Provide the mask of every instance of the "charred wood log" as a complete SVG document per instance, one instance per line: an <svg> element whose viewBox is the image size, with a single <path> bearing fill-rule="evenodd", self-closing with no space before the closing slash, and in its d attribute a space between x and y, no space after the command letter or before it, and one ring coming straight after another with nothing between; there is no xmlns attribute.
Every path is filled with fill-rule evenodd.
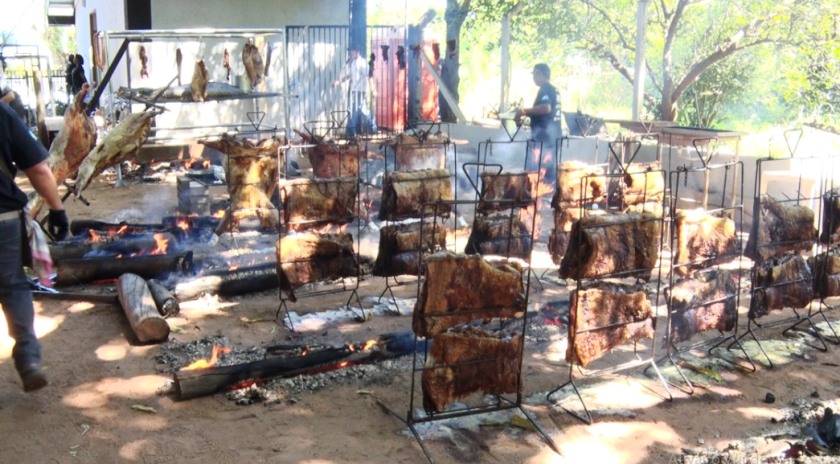
<svg viewBox="0 0 840 464"><path fill-rule="evenodd" d="M566 357L566 361L585 367L615 347L629 340L634 342L654 336L655 314L644 291L635 291L616 285L605 285L599 288L593 288L572 291L570 297L571 302L569 318L569 339Z"/></svg>
<svg viewBox="0 0 840 464"><path fill-rule="evenodd" d="M115 259L119 255L126 255L148 253L158 248L159 239L171 244L175 242L175 237L167 233L158 233L153 235L133 236L122 236L110 238L104 238L97 241L70 241L58 242L50 246L50 253L54 262L59 262L71 259L78 259L90 257L104 257L109 256Z"/></svg>
<svg viewBox="0 0 840 464"><path fill-rule="evenodd" d="M529 260L532 247L532 235L527 226L517 215L501 214L487 217L476 216L471 233L465 248L465 254L469 255L474 254L486 255L490 254L504 256L509 258L514 257Z"/></svg>
<svg viewBox="0 0 840 464"><path fill-rule="evenodd" d="M450 175L448 170L424 170L408 172L390 172L384 182L381 204L378 217L382 220L398 220L425 215L448 215L451 211L451 204L429 205L431 203L442 201L450 201L454 199Z"/></svg>
<svg viewBox="0 0 840 464"><path fill-rule="evenodd" d="M441 412L452 402L477 392L496 394L516 393L521 389L520 376L520 369L523 344L521 335L507 337L477 328L470 328L462 331L443 333L435 337L431 350L433 361L424 368L421 376L424 409L429 412Z"/></svg>
<svg viewBox="0 0 840 464"><path fill-rule="evenodd" d="M328 224L343 224L352 221L355 214L358 191L358 178L344 177L345 178L311 180L307 179L299 179L282 182L280 187L282 195L284 221L289 230L300 231Z"/></svg>
<svg viewBox="0 0 840 464"><path fill-rule="evenodd" d="M560 277L577 279L601 277L623 273L648 280L658 258L661 230L660 223L652 214L623 213L619 214L585 216L573 224L567 251L561 262Z"/></svg>
<svg viewBox="0 0 840 464"><path fill-rule="evenodd" d="M311 352L306 355L286 358L271 358L229 366L216 366L203 369L189 370L179 370L173 374L174 385L176 396L179 400L184 400L208 395L225 390L235 385L248 381L269 379L275 377L297 375L301 370L339 361L350 356L353 352L347 348L334 348Z"/></svg>
<svg viewBox="0 0 840 464"><path fill-rule="evenodd" d="M162 278L171 273L187 273L191 271L192 265L192 251L178 255L147 255L116 258L112 257L102 258L67 259L56 263L56 285L73 285L90 283L101 280L117 279L122 275L128 273L137 274L145 279Z"/></svg>
<svg viewBox="0 0 840 464"><path fill-rule="evenodd" d="M807 306L814 299L813 288L813 275L805 259L800 255L787 255L780 258L771 258L756 266L756 275L753 295L748 313L749 317L753 319L763 316L774 310L780 310L786 307L799 308Z"/></svg>
<svg viewBox="0 0 840 464"><path fill-rule="evenodd" d="M168 289L157 279L150 279L147 282L152 298L159 313L165 318L175 316L179 313L180 309L179 304L173 293Z"/></svg>
<svg viewBox="0 0 840 464"><path fill-rule="evenodd" d="M167 227L162 224L134 224L125 222L117 223L110 223L94 220L75 220L71 221L70 228L71 234L75 236L82 235L90 235L90 229L99 234L107 237L117 235L143 234L146 233L163 232Z"/></svg>
<svg viewBox="0 0 840 464"><path fill-rule="evenodd" d="M423 224L427 227L421 232L421 222L407 224L398 224L385 226L380 229L379 251L372 272L376 276L418 275L422 272L421 255L432 253L445 247L446 237L446 230L440 225L434 226L428 223Z"/></svg>
<svg viewBox="0 0 840 464"><path fill-rule="evenodd" d="M808 263L814 274L814 293L821 298L826 298L840 296L840 257L835 254L822 253L814 257L808 258Z"/></svg>
<svg viewBox="0 0 840 464"><path fill-rule="evenodd" d="M810 208L776 201L769 197L763 197L761 203L760 211L756 213L752 232L749 238L746 250L746 254L758 263L780 256L788 252L796 252L805 251L811 248L817 236L817 232L814 226L814 213Z"/></svg>
<svg viewBox="0 0 840 464"><path fill-rule="evenodd" d="M184 301L197 298L204 294L215 294L221 296L233 296L279 288L279 281L275 263L266 263L252 266L233 269L219 269L207 271L204 275L180 281L175 285L174 294L178 301Z"/></svg>
<svg viewBox="0 0 840 464"><path fill-rule="evenodd" d="M693 269L708 267L715 264L719 261L714 258L732 254L736 252L736 231L734 221L727 217L718 217L711 215L701 209L691 210L678 210L676 216L677 240L677 247L675 259L677 273L682 276L688 276Z"/></svg>
<svg viewBox="0 0 840 464"><path fill-rule="evenodd" d="M157 343L165 341L168 337L170 330L168 323L162 318L154 304L152 295L144 279L137 275L128 273L120 276L117 283L117 290L120 303L127 317L133 332L141 343Z"/></svg>
<svg viewBox="0 0 840 464"><path fill-rule="evenodd" d="M354 177L358 176L361 153L360 146L356 144L339 144L334 141L316 137L296 129L294 131L308 143L315 146L307 149L308 156L315 176L317 178Z"/></svg>
<svg viewBox="0 0 840 464"><path fill-rule="evenodd" d="M419 298L415 306L412 325L416 334L425 337L433 337L456 325L478 319L507 318L517 317L523 314L525 301L521 267L513 261L489 262L478 256L457 255L447 252L441 252L427 257L425 263L427 267Z"/></svg>
<svg viewBox="0 0 840 464"><path fill-rule="evenodd" d="M690 278L679 281L668 292L671 314L670 340L674 343L685 341L697 334L704 331L716 329L722 332L730 331L734 328L737 317L736 296L738 289L736 283L736 277L732 272L721 270L714 270L705 272L698 272Z"/></svg>
<svg viewBox="0 0 840 464"><path fill-rule="evenodd" d="M485 213L526 206L533 200L531 179L526 172L511 172L495 173L485 172L480 175L481 185L480 200L478 206L478 212Z"/></svg>

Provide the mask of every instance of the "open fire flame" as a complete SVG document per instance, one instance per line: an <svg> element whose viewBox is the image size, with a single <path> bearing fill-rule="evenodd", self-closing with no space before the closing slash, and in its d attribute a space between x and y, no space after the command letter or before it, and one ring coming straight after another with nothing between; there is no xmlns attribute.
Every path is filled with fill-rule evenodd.
<svg viewBox="0 0 840 464"><path fill-rule="evenodd" d="M169 241L165 238L163 234L157 233L153 235L153 237L156 243L156 247L151 252L152 255L163 254L167 253Z"/></svg>
<svg viewBox="0 0 840 464"><path fill-rule="evenodd" d="M90 241L95 242L100 242L110 238L118 237L124 234L128 231L128 225L124 224L118 228L109 227L105 232L104 236L98 232L90 228L88 231L90 237Z"/></svg>
<svg viewBox="0 0 840 464"><path fill-rule="evenodd" d="M213 346L210 360L205 359L201 359L197 360L190 364L182 368L181 370L195 370L206 369L214 366L218 363L220 355L227 353L231 351L231 347L217 346Z"/></svg>
<svg viewBox="0 0 840 464"><path fill-rule="evenodd" d="M202 159L190 159L185 162L185 167L189 169L197 169L201 168L204 169L208 169L211 165L210 160Z"/></svg>

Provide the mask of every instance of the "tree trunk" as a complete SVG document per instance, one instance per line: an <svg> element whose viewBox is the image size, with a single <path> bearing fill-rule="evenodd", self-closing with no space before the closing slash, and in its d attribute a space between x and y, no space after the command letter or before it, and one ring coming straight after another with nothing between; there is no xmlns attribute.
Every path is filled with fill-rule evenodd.
<svg viewBox="0 0 840 464"><path fill-rule="evenodd" d="M160 315L145 280L140 276L133 274L124 274L118 279L117 289L120 303L127 317L134 334L141 343L160 342L167 340L170 330L168 324Z"/></svg>
<svg viewBox="0 0 840 464"><path fill-rule="evenodd" d="M456 0L447 0L447 7L445 13L447 46L446 55L441 66L441 77L456 101L460 101L459 93L460 43L460 31L464 21L470 9L471 0L464 0L460 3ZM440 102L441 120L445 122L457 122L457 118L445 100Z"/></svg>

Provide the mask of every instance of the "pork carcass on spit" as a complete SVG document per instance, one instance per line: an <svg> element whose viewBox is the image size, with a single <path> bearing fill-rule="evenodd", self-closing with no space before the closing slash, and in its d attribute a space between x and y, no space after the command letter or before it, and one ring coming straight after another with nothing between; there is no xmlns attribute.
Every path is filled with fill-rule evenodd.
<svg viewBox="0 0 840 464"><path fill-rule="evenodd" d="M90 182L107 168L115 166L125 160L138 151L148 138L152 121L163 110L155 109L148 109L141 112L131 113L126 116L107 132L105 136L94 148L84 160L79 168L79 173L75 185L75 192L79 193L89 186Z"/></svg>
<svg viewBox="0 0 840 464"><path fill-rule="evenodd" d="M454 401L478 392L498 395L518 392L521 388L520 371L523 343L521 335L507 336L503 334L495 334L479 328L467 328L440 334L434 338L431 350L431 359L424 368L421 377L424 409L428 412L441 412Z"/></svg>
<svg viewBox="0 0 840 464"><path fill-rule="evenodd" d="M817 231L814 225L814 212L808 207L785 202L779 202L768 196L764 196L761 200L760 212L756 213L752 232L749 238L746 250L746 254L759 264L774 257L779 257L788 252L799 252L808 250L812 247L817 236Z"/></svg>
<svg viewBox="0 0 840 464"><path fill-rule="evenodd" d="M83 84L82 89L75 96L72 104L66 108L64 116L64 125L50 146L48 163L58 186L74 174L95 145L97 134L95 122L85 111L86 106L84 99L90 90L88 84ZM43 198L37 196L29 203L29 209L33 217L37 217L43 206Z"/></svg>
<svg viewBox="0 0 840 464"><path fill-rule="evenodd" d="M445 247L446 237L446 229L439 224L424 223L424 229L421 234L421 221L408 224L393 224L382 227L380 231L379 251L372 272L376 276L421 275L421 255L427 255Z"/></svg>
<svg viewBox="0 0 840 464"><path fill-rule="evenodd" d="M569 334L566 358L567 362L585 367L612 349L629 340L636 342L654 336L655 314L645 292L613 284L604 284L599 287L573 290L570 295Z"/></svg>
<svg viewBox="0 0 840 464"><path fill-rule="evenodd" d="M207 87L209 80L207 68L203 60L200 59L195 62L194 71L191 81L191 89L192 101L197 102L203 102L207 97Z"/></svg>
<svg viewBox="0 0 840 464"><path fill-rule="evenodd" d="M419 298L415 306L413 317L413 329L419 336L430 337L435 336L454 326L479 319L489 320L493 318L513 318L524 314L525 308L524 286L522 280L522 268L516 262L505 260L490 262L479 256L458 255L448 252L439 252L425 258L426 271Z"/></svg>
<svg viewBox="0 0 840 464"><path fill-rule="evenodd" d="M671 315L670 339L672 343L676 343L688 340L698 333L715 329L724 332L733 330L737 317L736 296L738 291L737 284L737 276L730 271L714 269L695 273L690 277L679 281L667 292L669 300Z"/></svg>
<svg viewBox="0 0 840 464"><path fill-rule="evenodd" d="M246 42L243 48L242 55L243 62L252 90L261 82L263 74L265 71L264 64L258 48L250 42Z"/></svg>
<svg viewBox="0 0 840 464"><path fill-rule="evenodd" d="M813 274L804 257L798 254L790 254L777 258L769 258L760 264L756 264L754 290L748 316L753 319L763 316L774 310L780 310L787 307L796 308L802 308L808 306L814 297L813 288Z"/></svg>
<svg viewBox="0 0 840 464"><path fill-rule="evenodd" d="M701 209L689 210L679 209L676 213L677 245L675 260L677 274L683 276L689 275L693 269L706 268L718 262L713 258L731 255L737 251L735 222L728 217L710 214Z"/></svg>

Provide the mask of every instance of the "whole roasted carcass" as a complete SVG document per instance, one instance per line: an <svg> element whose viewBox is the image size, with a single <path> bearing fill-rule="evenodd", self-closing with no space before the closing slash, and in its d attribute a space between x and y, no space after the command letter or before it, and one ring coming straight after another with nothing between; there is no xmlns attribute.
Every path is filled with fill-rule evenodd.
<svg viewBox="0 0 840 464"><path fill-rule="evenodd" d="M478 211L482 213L504 210L515 207L525 207L532 201L532 186L531 177L525 172L506 172L498 173L484 172L480 174L481 184Z"/></svg>
<svg viewBox="0 0 840 464"><path fill-rule="evenodd" d="M72 104L65 110L63 126L50 146L48 162L56 181L59 186L74 174L94 146L97 135L94 119L86 114L84 99L89 91L89 84L83 84L82 89L75 97ZM43 206L43 200L39 195L29 205L30 211L35 218Z"/></svg>
<svg viewBox="0 0 840 464"><path fill-rule="evenodd" d="M440 252L427 257L425 262L426 268L425 278L413 314L413 328L416 334L427 337L435 336L456 325L478 319L507 318L517 317L525 312L524 286L522 280L522 268L515 262L506 260L490 262L479 256L458 255L448 252Z"/></svg>
<svg viewBox="0 0 840 464"><path fill-rule="evenodd" d="M509 335L493 333L477 328L468 328L441 334L435 337L432 344L430 361L424 368L421 377L424 409L429 412L441 412L452 402L477 392L492 394L517 393L521 388L520 373L523 339L521 335Z"/></svg>
<svg viewBox="0 0 840 464"><path fill-rule="evenodd" d="M144 111L129 114L115 126L109 130L107 134L96 146L84 160L79 168L79 173L75 185L76 194L87 188L92 180L106 169L117 165L139 150L149 136L152 119L163 111L156 109L148 109Z"/></svg>
<svg viewBox="0 0 840 464"><path fill-rule="evenodd" d="M766 260L760 264L756 264L754 290L748 316L754 319L765 315L774 310L780 310L787 307L796 308L802 308L808 306L814 297L813 290L813 274L804 257L798 254L794 254Z"/></svg>
<svg viewBox="0 0 840 464"><path fill-rule="evenodd" d="M209 81L207 68L203 60L200 59L195 62L194 71L191 81L191 90L192 100L195 102L204 102L207 96L207 86Z"/></svg>
<svg viewBox="0 0 840 464"><path fill-rule="evenodd" d="M301 233L285 235L276 243L278 273L280 280L280 288L288 293L291 300L295 301L294 290L305 284L323 280L331 280L345 277L356 276L358 271L358 261L354 252L354 246L353 237L349 234L329 234Z"/></svg>
<svg viewBox="0 0 840 464"><path fill-rule="evenodd" d="M655 314L645 292L617 285L606 284L599 287L572 291L570 295L569 338L566 356L567 361L584 367L617 346L629 340L636 342L643 339L654 337Z"/></svg>
<svg viewBox="0 0 840 464"><path fill-rule="evenodd" d="M736 275L729 271L723 270L712 270L703 272L697 272L689 278L678 281L668 292L671 315L670 340L674 343L686 341L698 333L709 330L716 329L722 332L729 331L734 328L737 317L736 297L738 292Z"/></svg>
<svg viewBox="0 0 840 464"><path fill-rule="evenodd" d="M708 267L716 263L718 257L723 258L729 255L730 259L736 250L736 233L735 222L727 217L720 217L707 213L701 209L693 210L677 210L676 217L677 239L677 247L675 260L677 273L682 276L690 275L692 269Z"/></svg>
<svg viewBox="0 0 840 464"><path fill-rule="evenodd" d="M607 190L607 185L604 168L600 166L594 166L578 161L564 161L558 168L558 187L552 200L552 207L557 208L563 205L578 206L582 203L598 203L604 201Z"/></svg>
<svg viewBox="0 0 840 464"><path fill-rule="evenodd" d="M349 223L355 217L359 184L357 177L343 177L331 179L299 179L280 181L280 194L286 227L290 230L301 231L331 224L336 225Z"/></svg>
<svg viewBox="0 0 840 464"><path fill-rule="evenodd" d="M270 201L277 187L278 175L278 164L284 162L286 145L285 139L273 137L262 140L252 140L224 134L219 140L199 142L227 155L226 176L231 203L232 217L226 217L224 223L220 226L219 231L238 230L241 219L257 216L263 229L275 229L279 223L279 214L276 207Z"/></svg>
<svg viewBox="0 0 840 464"><path fill-rule="evenodd" d="M315 146L307 149L309 160L316 178L350 177L359 175L359 162L361 153L360 144L339 144L331 140L309 134L299 130L293 130L307 143Z"/></svg>
<svg viewBox="0 0 840 464"><path fill-rule="evenodd" d="M529 259L532 247L532 235L528 227L517 215L509 213L500 213L490 216L476 216L471 233L465 248L465 254L498 255L513 258Z"/></svg>
<svg viewBox="0 0 840 464"><path fill-rule="evenodd" d="M253 44L249 42L246 42L243 48L242 55L243 63L252 89L256 87L262 80L263 73L265 72L264 64L258 48Z"/></svg>
<svg viewBox="0 0 840 464"><path fill-rule="evenodd" d="M817 236L817 232L814 226L814 212L808 207L785 202L779 202L768 196L761 198L760 210L754 214L756 215L745 253L758 263L775 257L779 257L788 252L795 252L806 251L812 247Z"/></svg>

